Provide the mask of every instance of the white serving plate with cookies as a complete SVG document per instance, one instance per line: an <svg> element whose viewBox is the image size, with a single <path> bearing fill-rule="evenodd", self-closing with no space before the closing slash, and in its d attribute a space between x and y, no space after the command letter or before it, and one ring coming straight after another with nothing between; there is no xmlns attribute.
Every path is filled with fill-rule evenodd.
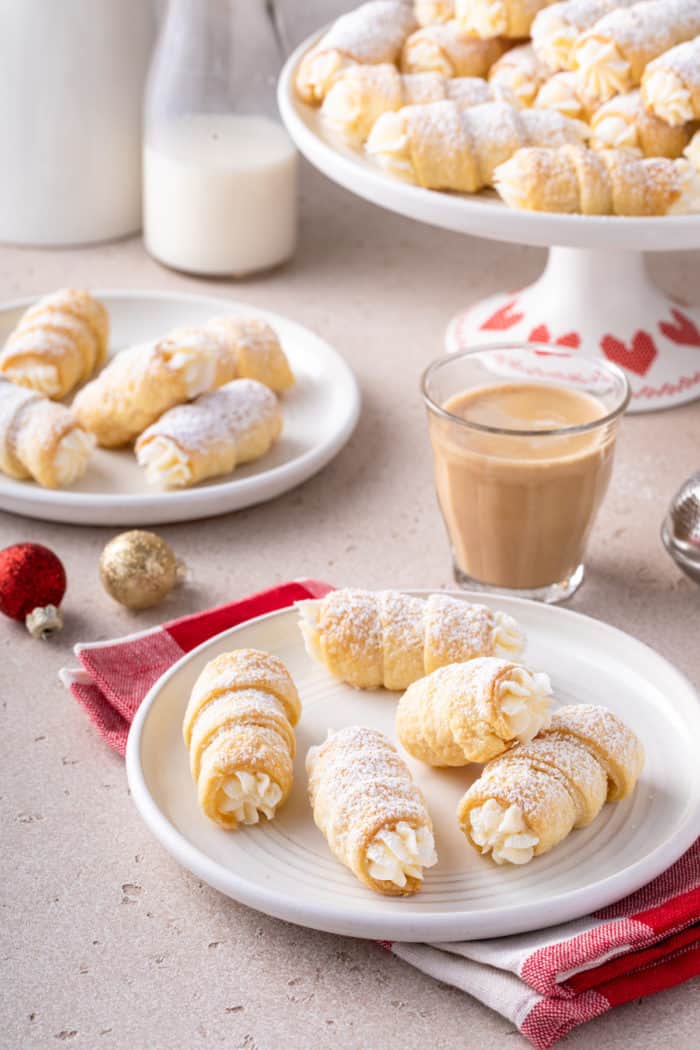
<svg viewBox="0 0 700 1050"><path fill-rule="evenodd" d="M162 491L149 484L132 451L97 449L84 476L71 489L45 490L32 481L16 480L0 474L0 509L44 520L89 525L144 525L191 520L236 510L274 498L315 474L339 452L354 430L359 414L361 401L358 385L349 366L335 349L307 328L278 314L224 298L161 292L97 290L93 294L106 305L110 315L111 333L110 356L125 347L157 338L178 326L203 324L213 316L239 312L268 321L276 330L296 377L295 385L282 400L284 427L282 437L263 458L239 468L231 475L218 477L184 490ZM0 341L2 345L26 308L35 301L32 297L0 306Z"/></svg>
<svg viewBox="0 0 700 1050"><path fill-rule="evenodd" d="M410 769L424 793L434 824L439 863L426 871L423 890L411 898L390 898L373 893L335 860L313 822L306 791L305 754L309 747L325 738L327 730L358 724L379 729L396 742L394 715L399 694L382 691L358 691L338 681L307 657L293 608L266 615L219 635L184 657L149 691L132 724L126 757L129 786L139 812L155 836L180 864L226 895L277 918L337 934L391 940L442 942L509 935L572 920L608 905L650 881L678 859L700 833L700 767L696 755L700 729L700 707L695 689L671 664L641 642L599 621L556 607L519 600L458 592L455 596L483 603L515 616L529 637L524 662L550 675L557 704L585 702L609 706L642 738L647 760L635 792L623 802L606 806L591 826L571 833L557 848L522 867L500 867L475 853L458 829L455 813L459 799L481 768L434 770L408 757ZM228 833L208 820L199 809L180 728L191 687L206 663L218 654L241 646L271 651L285 662L299 689L304 711L298 727L294 786L290 798L272 821Z"/></svg>

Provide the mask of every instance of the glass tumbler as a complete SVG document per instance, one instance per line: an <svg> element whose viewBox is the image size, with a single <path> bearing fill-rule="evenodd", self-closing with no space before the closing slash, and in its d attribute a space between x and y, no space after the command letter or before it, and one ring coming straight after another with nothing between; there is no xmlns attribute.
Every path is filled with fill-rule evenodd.
<svg viewBox="0 0 700 1050"><path fill-rule="evenodd" d="M423 374L422 384L433 454L437 496L452 547L455 578L460 586L555 602L569 598L583 580L586 543L610 480L619 421L630 399L629 385L621 369L605 361L561 348L527 344L491 345L437 358Z"/></svg>

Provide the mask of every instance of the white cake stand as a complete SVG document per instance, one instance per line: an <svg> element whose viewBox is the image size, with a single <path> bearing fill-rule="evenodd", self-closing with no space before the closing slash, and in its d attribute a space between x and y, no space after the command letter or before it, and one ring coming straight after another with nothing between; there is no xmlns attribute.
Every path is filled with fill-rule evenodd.
<svg viewBox="0 0 700 1050"><path fill-rule="evenodd" d="M540 279L525 289L506 291L481 302L455 317L446 330L447 351L504 339L559 344L604 356L624 368L633 390L630 411L642 412L674 406L700 397L700 311L665 295L649 280L642 252L700 249L700 215L657 218L599 217L528 213L509 209L493 194L468 196L430 191L404 183L380 171L359 153L328 142L321 132L317 111L301 102L294 91L294 75L300 59L318 37L305 41L288 60L279 79L278 100L282 117L292 138L309 161L332 180L375 204L411 218L449 230L497 240L550 248L548 263Z"/></svg>

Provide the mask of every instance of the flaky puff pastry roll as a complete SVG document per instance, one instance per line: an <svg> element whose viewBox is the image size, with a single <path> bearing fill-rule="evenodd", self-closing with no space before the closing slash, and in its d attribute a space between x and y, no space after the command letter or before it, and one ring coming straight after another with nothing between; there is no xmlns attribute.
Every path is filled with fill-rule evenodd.
<svg viewBox="0 0 700 1050"><path fill-rule="evenodd" d="M554 72L575 70L573 50L579 36L606 15L617 8L630 7L639 0L565 0L547 6L537 13L531 27L531 39L533 48L542 62Z"/></svg>
<svg viewBox="0 0 700 1050"><path fill-rule="evenodd" d="M649 112L674 127L681 127L689 122L700 119L700 35L667 51L647 66L642 77L642 99Z"/></svg>
<svg viewBox="0 0 700 1050"><path fill-rule="evenodd" d="M495 171L494 185L507 205L525 210L596 215L621 215L654 216L691 213L700 210L700 177L688 161L662 158L638 158L628 150L608 150L596 151L577 146L565 146L558 149L534 148L521 150Z"/></svg>
<svg viewBox="0 0 700 1050"><path fill-rule="evenodd" d="M493 65L489 73L489 82L507 93L512 104L525 108L532 106L538 91L551 74L538 58L529 43L510 49Z"/></svg>
<svg viewBox="0 0 700 1050"><path fill-rule="evenodd" d="M104 363L109 339L109 317L104 305L84 290L66 288L41 299L24 313L0 354L0 373L13 382L32 389L48 397L61 399L89 377Z"/></svg>
<svg viewBox="0 0 700 1050"><path fill-rule="evenodd" d="M278 394L283 394L293 386L295 381L293 373L276 332L267 322L253 317L231 315L213 318L206 323L204 330L207 334L215 336L221 343L225 351L233 357L235 378L254 379L264 384Z"/></svg>
<svg viewBox="0 0 700 1050"><path fill-rule="evenodd" d="M555 847L574 829L588 825L598 814L606 801L618 801L633 791L643 766L644 756L642 745L633 732L616 716L604 708L591 705L562 707L553 717L549 728L529 743L515 747L487 765L480 777L465 794L458 807L458 821L464 834L477 851L489 855L498 863L524 864Z"/></svg>
<svg viewBox="0 0 700 1050"><path fill-rule="evenodd" d="M420 26L425 26L437 23L449 21L454 18L454 13L455 7L454 0L414 0L414 13L416 20Z"/></svg>
<svg viewBox="0 0 700 1050"><path fill-rule="evenodd" d="M366 144L367 153L382 167L394 176L430 189L475 192L491 184L497 167L526 145L560 145L579 142L589 134L586 126L549 110L519 110L505 103L488 103L462 111L454 102L444 101L422 106L405 107L396 113L386 113L377 120Z"/></svg>
<svg viewBox="0 0 700 1050"><path fill-rule="evenodd" d="M481 38L501 37L517 39L529 36L532 23L537 13L548 6L554 0L455 0L455 16L462 30Z"/></svg>
<svg viewBox="0 0 700 1050"><path fill-rule="evenodd" d="M16 385L0 378L0 471L13 478L22 479L31 478L45 488L60 488L70 486L84 474L95 445L94 438L81 429L72 413L63 405L49 400L31 390Z"/></svg>
<svg viewBox="0 0 700 1050"><path fill-rule="evenodd" d="M421 792L413 782L409 770L389 740L378 731L359 727L348 727L330 735L324 743L309 750L306 761L309 783L309 795L315 823L326 839L332 852L360 881L373 890L386 895L403 896L413 894L422 887L423 869L437 863L431 820Z"/></svg>
<svg viewBox="0 0 700 1050"><path fill-rule="evenodd" d="M236 359L226 344L216 336L198 328L181 328L155 343L130 347L117 353L99 375L78 393L73 403L73 410L80 424L95 436L98 444L104 447L118 447L131 441L170 408L220 386L236 376Z"/></svg>
<svg viewBox="0 0 700 1050"><path fill-rule="evenodd" d="M549 721L552 691L548 675L531 671L521 665L488 656L442 667L410 685L399 702L396 715L396 729L401 744L410 755L432 766L462 766L475 762L487 762L516 743L530 741Z"/></svg>
<svg viewBox="0 0 700 1050"><path fill-rule="evenodd" d="M295 749L294 727L300 718L301 706L295 685L282 661L270 654L255 649L242 649L221 654L207 664L194 685L183 722L183 738L189 754L191 773L197 787L199 805L207 817L228 830L234 830L242 824L257 824L263 816L271 820L291 792Z"/></svg>
<svg viewBox="0 0 700 1050"><path fill-rule="evenodd" d="M396 111L407 105L420 105L447 99L454 101L461 109L495 100L500 97L498 88L490 86L486 80L478 77L464 77L446 78L437 73L400 74L394 65L384 64L375 66L354 66L343 72L325 98L320 113L324 128L329 135L353 146L358 146L365 142L375 122L383 113Z"/></svg>
<svg viewBox="0 0 700 1050"><path fill-rule="evenodd" d="M301 98L307 103L320 104L340 72L351 64L374 64L396 62L406 37L417 27L411 4L397 0L371 0L339 18L322 38L302 59L296 77L296 88Z"/></svg>
<svg viewBox="0 0 700 1050"><path fill-rule="evenodd" d="M574 48L574 61L580 77L583 92L592 104L600 104L616 94L626 93L639 85L647 65L658 56L679 44L700 34L700 0L644 0L631 6L614 10L598 21L579 38Z"/></svg>
<svg viewBox="0 0 700 1050"><path fill-rule="evenodd" d="M691 128L687 126L673 127L645 109L640 91L636 90L625 95L616 96L605 103L593 114L590 121L591 133L590 146L595 149L622 149L631 150L642 156L676 158L681 156L690 139Z"/></svg>
<svg viewBox="0 0 700 1050"><path fill-rule="evenodd" d="M188 487L208 478L230 473L239 465L256 460L265 454L278 438L282 430L282 414L276 396L265 386L252 379L239 379L232 382L187 404L180 405L166 412L137 439L135 451L138 462L145 470L149 482L170 489Z"/></svg>
<svg viewBox="0 0 700 1050"><path fill-rule="evenodd" d="M524 636L515 620L506 614L492 611L484 606L437 594L424 599L394 591L368 591L357 589L338 589L319 599L295 603L300 615L299 624L309 656L322 664L336 677L358 688L384 688L400 691L424 675L447 664L493 654L517 657L525 646Z"/></svg>
<svg viewBox="0 0 700 1050"><path fill-rule="evenodd" d="M493 63L504 53L505 45L501 40L482 40L464 35L454 21L424 27L409 36L403 47L400 60L401 72L408 73L435 72L445 77L486 76Z"/></svg>

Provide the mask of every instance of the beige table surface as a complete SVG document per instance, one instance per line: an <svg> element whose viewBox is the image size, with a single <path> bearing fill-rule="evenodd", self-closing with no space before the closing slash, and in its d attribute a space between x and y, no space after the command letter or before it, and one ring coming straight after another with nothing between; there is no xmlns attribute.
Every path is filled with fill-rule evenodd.
<svg viewBox="0 0 700 1050"><path fill-rule="evenodd" d="M7 620L0 624L2 863L0 937L4 1005L0 1046L176 1048L223 1044L248 1050L318 1047L388 1050L429 1046L517 1047L521 1040L510 1023L457 991L442 987L370 944L302 930L256 913L219 895L177 866L144 828L128 795L122 761L106 748L56 678L76 641L117 636L299 575L315 575L342 585L449 588L452 576L446 541L433 495L430 464L417 381L421 368L440 351L444 323L461 307L491 292L530 281L543 265L543 252L449 235L374 209L304 168L302 239L294 263L265 277L237 283L195 280L164 270L146 256L138 239L74 252L0 249L0 294L5 300L70 283L116 288L181 290L237 297L279 311L318 331L341 351L357 372L365 400L360 424L348 447L318 477L272 503L225 517L159 529L191 567L194 582L158 609L135 616L114 605L101 590L97 574L98 555L114 530L45 524L0 513L0 547L26 538L49 544L63 559L69 576L65 632L49 643L36 642ZM700 683L699 590L672 565L659 542L659 524L676 486L700 464L700 404L625 420L613 484L592 541L587 580L570 607L602 618L648 642ZM671 1041L677 1049L698 1047L700 981L615 1010L572 1034L565 1045L650 1050ZM652 271L667 290L697 301L700 257L663 255L652 260Z"/></svg>

